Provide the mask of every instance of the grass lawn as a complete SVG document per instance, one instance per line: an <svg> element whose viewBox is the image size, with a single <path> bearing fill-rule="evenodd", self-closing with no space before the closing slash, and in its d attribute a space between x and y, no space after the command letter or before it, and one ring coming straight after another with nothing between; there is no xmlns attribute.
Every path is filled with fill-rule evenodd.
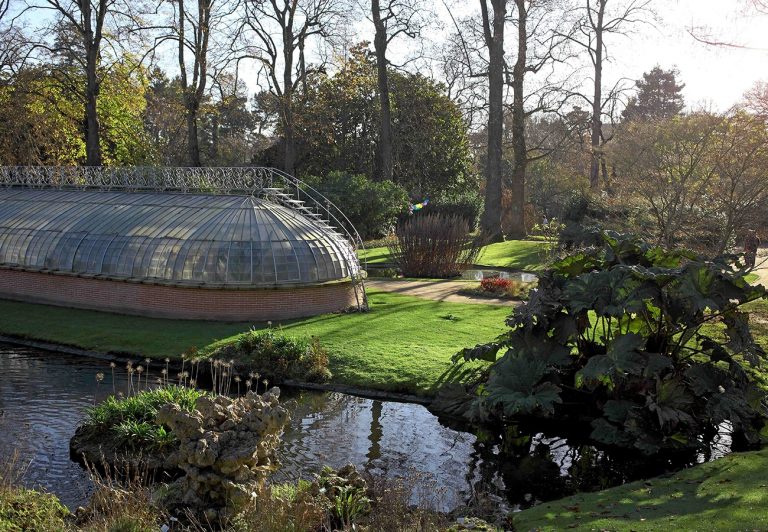
<svg viewBox="0 0 768 532"><path fill-rule="evenodd" d="M547 244L539 241L515 240L511 240L488 245L483 248L478 258L478 264L484 266L508 268L529 271L538 271L544 267L544 256Z"/></svg>
<svg viewBox="0 0 768 532"><path fill-rule="evenodd" d="M435 386L446 380L461 378L478 369L479 365L452 366L449 358L461 348L493 339L505 329L504 320L511 311L508 307L440 302L403 295L369 291L371 311L367 313L332 314L274 324L294 336L319 336L322 345L329 351L330 368L334 375L333 382L373 389L430 395ZM226 323L146 318L0 300L0 333L71 345L96 351L125 353L142 357L177 357L192 346L204 350L219 341L226 341L252 327L265 328L265 323Z"/></svg>
<svg viewBox="0 0 768 532"><path fill-rule="evenodd" d="M380 264L391 263L392 259L389 250L385 245L380 247L375 247L358 250L358 257L361 261L365 258L369 264Z"/></svg>
<svg viewBox="0 0 768 532"><path fill-rule="evenodd" d="M543 259L546 243L538 241L520 240L512 240L484 246L478 258L478 264L482 266L495 267L532 271L540 270L543 266ZM392 258L387 247L375 247L363 250L358 253L361 260L365 258L369 264L378 264L393 263Z"/></svg>
<svg viewBox="0 0 768 532"><path fill-rule="evenodd" d="M513 522L515 530L524 531L585 530L630 531L687 530L707 531L722 530L768 530L768 480L765 473L768 469L768 449L756 452L732 454L721 459L667 476L641 481L594 493L581 494L537 506L514 515Z"/></svg>

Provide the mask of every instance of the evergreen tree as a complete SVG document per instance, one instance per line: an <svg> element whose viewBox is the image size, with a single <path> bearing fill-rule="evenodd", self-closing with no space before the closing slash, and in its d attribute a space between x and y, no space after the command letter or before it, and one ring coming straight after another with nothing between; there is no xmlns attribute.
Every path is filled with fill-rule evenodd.
<svg viewBox="0 0 768 532"><path fill-rule="evenodd" d="M686 85L678 83L677 78L680 72L675 69L665 70L656 65L650 72L644 73L642 79L636 81L637 95L630 99L623 114L624 120L634 120L667 119L679 114L684 107L684 100L681 92Z"/></svg>

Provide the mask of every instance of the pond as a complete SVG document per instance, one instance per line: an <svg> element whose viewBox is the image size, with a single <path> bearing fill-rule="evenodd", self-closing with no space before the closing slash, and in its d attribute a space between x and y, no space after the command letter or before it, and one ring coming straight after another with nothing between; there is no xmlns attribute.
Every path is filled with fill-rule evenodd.
<svg viewBox="0 0 768 532"><path fill-rule="evenodd" d="M500 270L478 269L469 269L462 272L461 278L467 280L481 281L486 278L502 278L524 283L532 283L537 281L538 279L537 275L525 272L511 272Z"/></svg>
<svg viewBox="0 0 768 532"><path fill-rule="evenodd" d="M446 511L471 501L480 494L507 500L511 510L581 490L607 486L662 472L669 464L649 468L643 460L621 460L586 445L571 444L567 439L536 434L520 438L520 443L501 455L497 442L446 426L422 405L373 400L337 393L284 390L283 397L291 398L291 422L286 429L278 457L283 466L271 478L278 482L310 477L324 465L340 467L350 462L371 473L407 479L414 487L413 502ZM69 441L88 408L113 392L112 376L108 363L94 359L0 344L0 462L17 453L20 464L28 466L23 481L27 486L43 488L56 494L70 509L85 504L93 489L87 473L69 457ZM117 369L113 388L126 393L128 385L124 370ZM727 441L721 441L722 448L706 459L727 453ZM103 372L105 380L97 384L95 376Z"/></svg>

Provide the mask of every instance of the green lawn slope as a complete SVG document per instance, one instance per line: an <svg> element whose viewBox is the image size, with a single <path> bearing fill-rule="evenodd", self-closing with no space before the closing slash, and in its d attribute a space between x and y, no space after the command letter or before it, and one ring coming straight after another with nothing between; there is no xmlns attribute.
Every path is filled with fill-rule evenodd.
<svg viewBox="0 0 768 532"><path fill-rule="evenodd" d="M768 530L768 449L750 453L738 453L667 476L641 481L594 493L586 493L539 505L513 515L513 522L515 531L553 531L572 530L595 531L737 531Z"/></svg>
<svg viewBox="0 0 768 532"><path fill-rule="evenodd" d="M282 327L286 334L298 337L317 336L328 352L335 383L386 391L431 395L439 384L450 379L461 379L480 366L472 364L452 366L450 357L461 348L494 339L505 329L504 320L511 311L508 307L440 302L403 295L369 291L370 311L365 313L328 314L304 319L273 323L272 327ZM148 318L0 300L0 333L75 346L94 351L123 353L140 358L178 358L183 351L195 348L207 351L211 346L234 340L238 335L252 327L259 329L266 327L266 323L226 323Z"/></svg>
<svg viewBox="0 0 768 532"><path fill-rule="evenodd" d="M511 240L493 244L483 247L477 260L478 264L485 267L535 271L542 269L546 251L547 244L539 241L521 240ZM392 263L392 258L387 247L374 247L358 251L358 258L367 260L368 264L377 265Z"/></svg>

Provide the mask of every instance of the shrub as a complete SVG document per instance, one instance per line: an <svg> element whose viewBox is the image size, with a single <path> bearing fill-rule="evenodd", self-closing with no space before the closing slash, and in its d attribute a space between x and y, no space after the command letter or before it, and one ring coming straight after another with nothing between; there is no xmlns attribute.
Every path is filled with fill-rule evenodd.
<svg viewBox="0 0 768 532"><path fill-rule="evenodd" d="M724 423L730 423L736 447L756 444L766 427L766 395L748 375L764 361L766 355L750 334L747 313L740 310L742 304L766 297L766 288L746 283L747 268L731 255L708 260L692 253L667 251L615 233L604 233L602 247L576 253L561 261L542 276L529 301L516 308L508 323L511 329L494 343L463 350L454 358L494 360L473 410L504 425L526 418L549 418L574 427L590 425L592 441L653 454L663 451L697 451L707 448Z"/></svg>
<svg viewBox="0 0 768 532"><path fill-rule="evenodd" d="M287 337L278 330L272 328L265 330L251 330L241 335L233 342L220 347L211 353L210 357L228 359L232 358L249 367L254 372L276 384L291 379L309 382L324 382L332 376L328 368L328 355L316 337L309 339Z"/></svg>
<svg viewBox="0 0 768 532"><path fill-rule="evenodd" d="M407 211L408 198L404 189L390 181L375 182L362 175L355 175L342 172L332 172L323 177L308 177L304 180L337 206L349 219L364 240L381 237L387 235L395 225L399 214Z"/></svg>
<svg viewBox="0 0 768 532"><path fill-rule="evenodd" d="M483 199L477 190L472 190L451 196L430 198L430 201L417 216L431 215L455 216L460 218L467 222L470 231L474 231L477 227L483 208Z"/></svg>
<svg viewBox="0 0 768 532"><path fill-rule="evenodd" d="M23 488L6 487L0 490L0 530L11 532L19 532L32 530L45 531L66 530L66 518L70 514L57 498L53 495Z"/></svg>
<svg viewBox="0 0 768 532"><path fill-rule="evenodd" d="M11 456L3 458L0 462L0 530L11 532L33 530L50 531L66 529L66 520L69 516L69 512L54 495L19 487L25 473L25 468L19 462L19 452L14 452Z"/></svg>
<svg viewBox="0 0 768 532"><path fill-rule="evenodd" d="M396 238L389 243L390 253L405 276L444 278L455 276L475 262L480 249L479 242L470 235L468 223L459 216L432 215L414 216L398 228Z"/></svg>

